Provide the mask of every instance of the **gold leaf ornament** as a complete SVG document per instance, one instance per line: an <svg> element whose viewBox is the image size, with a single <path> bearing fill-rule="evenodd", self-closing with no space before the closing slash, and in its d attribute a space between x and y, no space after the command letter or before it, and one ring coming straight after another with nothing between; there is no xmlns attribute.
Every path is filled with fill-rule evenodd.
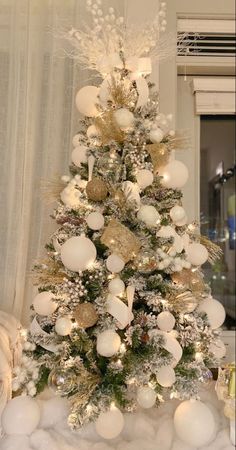
<svg viewBox="0 0 236 450"><path fill-rule="evenodd" d="M168 164L170 155L170 151L167 145L162 143L163 144L150 144L146 145L146 149L149 154L150 154L153 166L154 172L155 174L161 166L164 166Z"/></svg>
<svg viewBox="0 0 236 450"><path fill-rule="evenodd" d="M115 219L112 219L109 223L104 232L101 238L101 242L108 247L111 251L115 253L123 259L126 263L132 259L136 257L139 252L141 245L139 241L133 233L125 226L119 222Z"/></svg>

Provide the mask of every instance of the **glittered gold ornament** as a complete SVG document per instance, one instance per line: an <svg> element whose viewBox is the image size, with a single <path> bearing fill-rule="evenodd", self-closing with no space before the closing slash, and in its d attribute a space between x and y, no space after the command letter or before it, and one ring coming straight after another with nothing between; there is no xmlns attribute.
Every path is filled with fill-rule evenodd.
<svg viewBox="0 0 236 450"><path fill-rule="evenodd" d="M191 313L195 310L199 303L197 296L193 295L193 293L192 292L187 290L188 291L173 292L168 296L168 300L174 307L177 312L187 313Z"/></svg>
<svg viewBox="0 0 236 450"><path fill-rule="evenodd" d="M101 242L109 248L112 252L116 254L122 258L124 262L127 262L135 257L138 253L140 249L141 245L139 241L133 233L126 227L116 220L112 219L109 223L104 232L101 238Z"/></svg>
<svg viewBox="0 0 236 450"><path fill-rule="evenodd" d="M79 327L84 328L86 329L95 325L98 319L98 315L95 308L94 307L91 303L82 303L77 306L73 313L73 315Z"/></svg>
<svg viewBox="0 0 236 450"><path fill-rule="evenodd" d="M89 199L96 202L97 201L103 201L107 197L108 191L107 187L105 183L102 179L95 177L93 179L87 183L86 190L87 195Z"/></svg>
<svg viewBox="0 0 236 450"><path fill-rule="evenodd" d="M198 271L194 271L194 272L190 269L184 269L180 272L175 272L171 275L172 281L178 285L184 286L194 292L199 292L204 291L205 286L204 283L203 279L201 275Z"/></svg>
<svg viewBox="0 0 236 450"><path fill-rule="evenodd" d="M157 269L158 265L158 263L154 252L147 251L145 252L139 253L135 259L134 264L135 268L141 273L151 273Z"/></svg>
<svg viewBox="0 0 236 450"><path fill-rule="evenodd" d="M154 173L156 173L161 166L166 166L169 160L170 152L166 144L148 144L147 146L146 144L146 149L150 155L152 160Z"/></svg>
<svg viewBox="0 0 236 450"><path fill-rule="evenodd" d="M72 369L65 369L58 367L59 368L54 368L50 373L48 379L48 386L54 393L59 395L62 396L67 396L69 393L73 391L77 384L77 377L75 373Z"/></svg>

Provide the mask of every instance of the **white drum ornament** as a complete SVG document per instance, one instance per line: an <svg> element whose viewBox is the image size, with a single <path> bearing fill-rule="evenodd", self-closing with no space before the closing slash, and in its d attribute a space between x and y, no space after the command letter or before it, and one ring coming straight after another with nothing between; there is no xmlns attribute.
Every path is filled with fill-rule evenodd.
<svg viewBox="0 0 236 450"><path fill-rule="evenodd" d="M174 369L170 366L162 366L158 371L156 375L157 382L163 387L170 387L175 383L176 379L175 373Z"/></svg>
<svg viewBox="0 0 236 450"><path fill-rule="evenodd" d="M104 225L104 217L101 213L97 212L92 212L94 213L89 214L86 220L88 227L93 230L100 230Z"/></svg>
<svg viewBox="0 0 236 450"><path fill-rule="evenodd" d="M144 205L140 207L140 208L137 215L138 219L143 222L149 227L155 227L160 221L160 216L158 212L155 208L154 206L148 205Z"/></svg>
<svg viewBox="0 0 236 450"><path fill-rule="evenodd" d="M171 161L165 166L159 169L158 174L163 177L161 180L161 184L165 187L167 188L178 189L182 188L186 183L188 179L189 175L189 173L187 167L180 161L175 160Z"/></svg>
<svg viewBox="0 0 236 450"><path fill-rule="evenodd" d="M56 320L55 329L56 333L61 336L65 336L69 335L72 329L72 324L71 320L67 317L61 317Z"/></svg>
<svg viewBox="0 0 236 450"><path fill-rule="evenodd" d="M186 214L184 208L178 205L173 206L170 211L170 216L171 218L174 223L182 221L186 216Z"/></svg>
<svg viewBox="0 0 236 450"><path fill-rule="evenodd" d="M164 311L158 315L157 318L157 324L160 330L165 331L170 331L174 328L175 324L175 318L171 313L167 311Z"/></svg>
<svg viewBox="0 0 236 450"><path fill-rule="evenodd" d="M216 425L214 417L211 411L205 404L198 400L188 400L181 403L177 408L175 412L174 419L174 424L176 432L179 438L188 445L195 448L200 448L208 444L213 439Z"/></svg>
<svg viewBox="0 0 236 450"><path fill-rule="evenodd" d="M80 167L82 163L87 163L87 147L82 145L75 147L73 151L72 150L71 158L72 162L78 167Z"/></svg>
<svg viewBox="0 0 236 450"><path fill-rule="evenodd" d="M106 266L109 271L113 273L118 273L122 271L125 265L125 263L122 258L121 258L117 255L114 253L107 258L106 262Z"/></svg>
<svg viewBox="0 0 236 450"><path fill-rule="evenodd" d="M111 330L105 330L97 336L97 353L102 356L107 357L111 357L116 354L119 350L120 349L121 341L120 337L115 331Z"/></svg>
<svg viewBox="0 0 236 450"><path fill-rule="evenodd" d="M151 129L149 137L151 142L154 143L160 143L162 140L164 136L164 135L163 131L159 128L154 128L156 129Z"/></svg>
<svg viewBox="0 0 236 450"><path fill-rule="evenodd" d="M136 179L138 184L141 189L144 189L149 186L152 185L154 178L153 174L150 170L144 169L140 170L139 170L136 175Z"/></svg>
<svg viewBox="0 0 236 450"><path fill-rule="evenodd" d="M94 86L86 86L82 88L77 92L75 102L76 100L76 106L79 111L79 112L88 117L93 117L97 116L99 113L95 105L99 103L98 94L100 93L98 88Z"/></svg>
<svg viewBox="0 0 236 450"><path fill-rule="evenodd" d="M200 266L205 263L208 259L208 252L205 246L199 243L193 243L189 245L187 249L187 253L188 259L191 264L195 266Z"/></svg>
<svg viewBox="0 0 236 450"><path fill-rule="evenodd" d="M72 271L76 272L85 270L89 268L94 262L96 258L97 253L96 248L91 240L83 236L79 236L77 237L73 237L69 239L62 245L61 250L61 258L62 262L66 268Z"/></svg>
<svg viewBox="0 0 236 450"><path fill-rule="evenodd" d="M55 297L53 293L49 291L45 291L36 295L36 296L33 301L33 306L36 313L43 316L48 316L52 314L56 311L58 304L52 300L55 298Z"/></svg>
<svg viewBox="0 0 236 450"><path fill-rule="evenodd" d="M197 308L198 312L201 312L207 314L208 320L212 329L216 329L220 327L221 327L225 320L226 315L225 310L223 306L220 302L216 300L211 297L208 298L203 300Z"/></svg>
<svg viewBox="0 0 236 450"><path fill-rule="evenodd" d="M113 439L117 437L122 431L124 426L124 417L120 410L118 408L112 407L109 411L100 413L100 414L95 424L96 432L97 430L98 435L105 439Z"/></svg>
<svg viewBox="0 0 236 450"><path fill-rule="evenodd" d="M113 278L109 283L108 288L110 293L116 296L117 295L122 295L125 289L125 285L123 281L119 278Z"/></svg>
<svg viewBox="0 0 236 450"><path fill-rule="evenodd" d="M156 402L156 395L155 391L151 388L147 386L146 387L142 387L138 389L137 394L137 400L139 404L142 408L146 409L150 408L154 406Z"/></svg>
<svg viewBox="0 0 236 450"><path fill-rule="evenodd" d="M126 130L133 127L134 121L134 116L132 112L125 108L123 108L116 110L114 113L114 117L118 125L122 130Z"/></svg>
<svg viewBox="0 0 236 450"><path fill-rule="evenodd" d="M30 435L37 427L39 423L40 419L40 409L36 401L30 397L26 396L19 396L10 400L7 404L2 414L1 419L1 423L4 430L6 434L11 435Z"/></svg>
<svg viewBox="0 0 236 450"><path fill-rule="evenodd" d="M209 352L213 353L214 355L217 359L221 359L225 357L226 353L226 347L224 343L219 339L216 340L216 341L210 344L209 348Z"/></svg>

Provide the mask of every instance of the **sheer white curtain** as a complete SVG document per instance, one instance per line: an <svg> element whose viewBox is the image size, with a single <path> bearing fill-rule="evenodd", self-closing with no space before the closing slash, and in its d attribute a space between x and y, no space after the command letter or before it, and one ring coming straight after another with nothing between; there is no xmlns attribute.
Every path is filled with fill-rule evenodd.
<svg viewBox="0 0 236 450"><path fill-rule="evenodd" d="M0 155L0 190L1 194L0 199L0 309L13 313L17 317L27 319L32 295L32 281L29 275L33 261L43 254L45 242L55 226L49 216L52 207L45 203L40 188L40 180L49 180L56 176L67 172L71 145L71 137L75 131L77 116L74 106L74 90L78 84L78 69L73 68L73 61L65 56L62 49L66 45L53 32L63 27L76 26L80 18L81 2L73 0L0 0Z"/></svg>

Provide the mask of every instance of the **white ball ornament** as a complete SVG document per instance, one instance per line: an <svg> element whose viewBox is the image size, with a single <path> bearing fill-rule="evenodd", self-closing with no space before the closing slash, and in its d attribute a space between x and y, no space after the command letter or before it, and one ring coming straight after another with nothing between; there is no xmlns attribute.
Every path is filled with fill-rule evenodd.
<svg viewBox="0 0 236 450"><path fill-rule="evenodd" d="M77 147L81 145L81 139L84 137L80 134L75 134L77 135L73 136L72 141L73 147Z"/></svg>
<svg viewBox="0 0 236 450"><path fill-rule="evenodd" d="M32 433L37 427L39 423L40 419L40 409L36 401L30 397L26 396L20 396L16 397L8 402L2 414L1 419L2 426L6 434L11 435L28 435Z"/></svg>
<svg viewBox="0 0 236 450"><path fill-rule="evenodd" d="M148 205L144 205L142 206L141 206L138 212L137 216L140 221L144 222L147 226L151 227L155 227L160 221L160 216L158 212L155 208L154 206Z"/></svg>
<svg viewBox="0 0 236 450"><path fill-rule="evenodd" d="M215 340L217 341L211 343L209 347L209 351L214 354L214 355L217 359L221 359L225 357L226 353L226 347L224 343L219 339Z"/></svg>
<svg viewBox="0 0 236 450"><path fill-rule="evenodd" d="M186 183L188 179L189 175L189 173L187 167L180 161L175 160L171 161L165 166L159 169L158 174L163 177L161 180L161 184L165 187L167 188L178 189L183 187Z"/></svg>
<svg viewBox="0 0 236 450"><path fill-rule="evenodd" d="M205 263L208 259L208 252L205 246L199 243L193 243L189 245L187 249L187 253L188 259L191 264L195 266L200 266Z"/></svg>
<svg viewBox="0 0 236 450"><path fill-rule="evenodd" d="M208 320L212 329L216 329L220 327L221 327L225 320L226 315L225 310L223 306L220 302L216 300L211 297L204 299L197 308L198 312L201 312L207 314Z"/></svg>
<svg viewBox="0 0 236 450"><path fill-rule="evenodd" d="M43 316L48 316L52 314L56 311L57 307L57 303L53 301L55 297L53 293L49 291L45 291L36 295L36 296L33 301L33 306L36 313Z"/></svg>
<svg viewBox="0 0 236 450"><path fill-rule="evenodd" d="M144 189L152 184L154 179L153 173L150 170L144 169L140 170L139 170L136 175L136 179L138 184L141 189Z"/></svg>
<svg viewBox="0 0 236 450"><path fill-rule="evenodd" d="M119 278L113 278L109 283L108 288L110 293L116 296L116 295L120 295L124 292L125 288L125 285L123 281Z"/></svg>
<svg viewBox="0 0 236 450"><path fill-rule="evenodd" d="M132 127L134 123L134 116L132 112L125 108L123 108L116 110L114 113L114 117L116 122L121 129L124 130L128 129Z"/></svg>
<svg viewBox="0 0 236 450"><path fill-rule="evenodd" d="M66 268L72 271L76 272L85 270L89 268L94 262L96 258L96 248L91 240L83 236L79 236L77 237L73 237L69 239L62 245L61 250L61 258L62 262Z"/></svg>
<svg viewBox="0 0 236 450"><path fill-rule="evenodd" d="M188 220L188 218L186 214L180 221L176 221L175 224L177 226L183 226L187 224Z"/></svg>
<svg viewBox="0 0 236 450"><path fill-rule="evenodd" d="M150 408L154 406L156 401L156 395L155 391L151 388L147 386L146 386L139 388L137 392L137 400L139 404L142 408L146 409Z"/></svg>
<svg viewBox="0 0 236 450"><path fill-rule="evenodd" d="M124 426L124 417L120 410L114 407L109 410L110 411L100 413L100 414L95 424L96 432L97 430L98 435L105 439L113 439L117 437L122 431Z"/></svg>
<svg viewBox="0 0 236 450"><path fill-rule="evenodd" d="M120 348L121 342L120 336L115 331L111 330L105 330L97 336L97 353L102 356L106 357L110 357L114 355L118 352Z"/></svg>
<svg viewBox="0 0 236 450"><path fill-rule="evenodd" d="M162 366L158 371L156 375L157 382L162 386L168 388L166 387L171 387L175 382L176 378L174 369L170 366Z"/></svg>
<svg viewBox="0 0 236 450"><path fill-rule="evenodd" d="M175 205L170 211L170 216L173 222L179 222L183 220L186 216L186 214L184 208L178 205Z"/></svg>
<svg viewBox="0 0 236 450"><path fill-rule="evenodd" d="M55 325L55 330L57 334L61 336L65 336L69 335L72 329L72 324L71 320L67 317L61 317L57 319Z"/></svg>
<svg viewBox="0 0 236 450"><path fill-rule="evenodd" d="M149 137L152 143L160 143L162 140L164 136L164 135L163 131L159 128L155 128L157 129L151 129Z"/></svg>
<svg viewBox="0 0 236 450"><path fill-rule="evenodd" d="M114 253L107 258L106 262L106 266L109 271L114 273L118 273L122 271L125 265L125 263L122 258L121 258L117 255Z"/></svg>
<svg viewBox="0 0 236 450"><path fill-rule="evenodd" d="M88 227L93 230L100 230L104 225L104 217L101 213L97 212L94 212L89 214L86 220Z"/></svg>
<svg viewBox="0 0 236 450"><path fill-rule="evenodd" d="M82 145L75 147L73 151L72 150L71 158L72 162L78 167L80 167L82 163L86 163L87 161L87 147Z"/></svg>
<svg viewBox="0 0 236 450"><path fill-rule="evenodd" d="M75 102L76 100L76 106L79 111L79 112L88 117L94 117L98 115L98 111L95 105L99 103L98 94L100 93L98 88L94 86L86 86L82 88L77 92Z"/></svg>
<svg viewBox="0 0 236 450"><path fill-rule="evenodd" d="M165 331L170 331L174 328L175 324L175 318L171 313L167 311L164 311L158 315L157 318L157 324L160 330Z"/></svg>
<svg viewBox="0 0 236 450"><path fill-rule="evenodd" d="M95 137L95 136L98 137L100 136L100 132L98 128L94 125L90 125L87 130L86 134L89 139Z"/></svg>
<svg viewBox="0 0 236 450"><path fill-rule="evenodd" d="M174 419L174 424L176 432L179 438L188 445L199 448L208 444L213 439L216 425L214 417L211 411L205 404L200 401L196 400L188 400L181 403L177 408L175 412Z"/></svg>

